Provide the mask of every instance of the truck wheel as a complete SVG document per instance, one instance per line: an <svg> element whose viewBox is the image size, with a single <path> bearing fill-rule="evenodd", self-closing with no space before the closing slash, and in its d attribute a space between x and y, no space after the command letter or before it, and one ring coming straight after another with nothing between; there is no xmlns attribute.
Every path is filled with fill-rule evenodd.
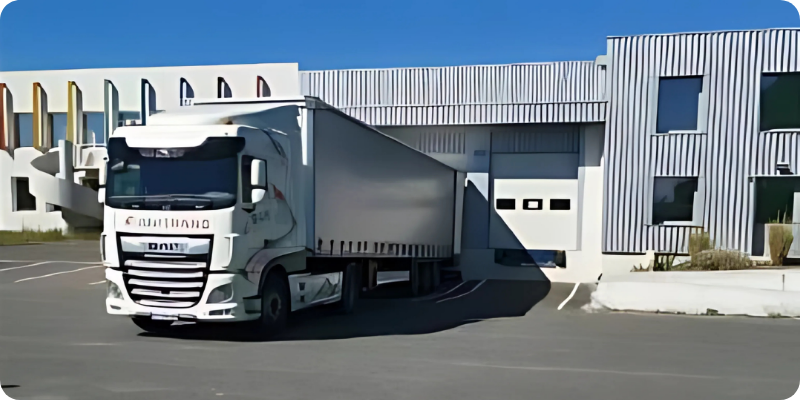
<svg viewBox="0 0 800 400"><path fill-rule="evenodd" d="M346 314L350 314L354 312L360 295L362 272L359 264L355 263L351 263L345 268L343 281L344 285L342 291L342 299L340 305L340 312Z"/></svg>
<svg viewBox="0 0 800 400"><path fill-rule="evenodd" d="M147 332L157 334L164 334L168 332L173 321L154 320L147 318L132 318L132 320L138 327Z"/></svg>
<svg viewBox="0 0 800 400"><path fill-rule="evenodd" d="M279 332L285 327L290 309L289 291L285 281L278 273L270 273L262 289L261 298L261 315L259 319L255 321L256 325L256 332L258 336L263 338L271 336Z"/></svg>

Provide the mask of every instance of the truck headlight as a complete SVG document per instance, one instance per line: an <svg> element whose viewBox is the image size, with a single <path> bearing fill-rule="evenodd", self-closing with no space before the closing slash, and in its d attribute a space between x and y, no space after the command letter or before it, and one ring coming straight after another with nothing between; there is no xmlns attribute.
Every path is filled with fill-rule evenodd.
<svg viewBox="0 0 800 400"><path fill-rule="evenodd" d="M123 299L123 296L121 291L119 287L114 283L110 281L108 281L107 288L107 298L116 299Z"/></svg>
<svg viewBox="0 0 800 400"><path fill-rule="evenodd" d="M231 283L215 288L209 295L207 302L207 304L218 303L223 303L231 300L233 296L233 286Z"/></svg>

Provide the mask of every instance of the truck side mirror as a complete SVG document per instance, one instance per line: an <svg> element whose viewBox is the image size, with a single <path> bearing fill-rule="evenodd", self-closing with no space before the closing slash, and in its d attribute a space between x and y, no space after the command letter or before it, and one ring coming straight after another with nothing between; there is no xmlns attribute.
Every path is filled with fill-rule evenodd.
<svg viewBox="0 0 800 400"><path fill-rule="evenodd" d="M266 172L266 161L258 159L253 159L250 166L250 184L253 188L251 190L250 203L243 205L243 209L248 212L255 210L256 203L262 201L266 195L266 187L267 183Z"/></svg>
<svg viewBox="0 0 800 400"><path fill-rule="evenodd" d="M254 159L251 165L251 180L250 182L253 187L262 189L266 187L266 164L264 160Z"/></svg>
<svg viewBox="0 0 800 400"><path fill-rule="evenodd" d="M266 194L266 189L254 188L251 192L251 197L252 203L257 203L263 200Z"/></svg>

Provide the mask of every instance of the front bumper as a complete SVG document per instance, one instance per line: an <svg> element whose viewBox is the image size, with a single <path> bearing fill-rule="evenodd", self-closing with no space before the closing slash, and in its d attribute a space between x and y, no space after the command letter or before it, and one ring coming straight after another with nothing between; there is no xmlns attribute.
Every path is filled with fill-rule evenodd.
<svg viewBox="0 0 800 400"><path fill-rule="evenodd" d="M187 308L173 308L145 306L134 302L126 291L122 271L106 268L106 280L116 284L122 293L123 299L106 297L106 308L108 314L159 319L189 321L229 322L244 321L257 319L260 314L260 302L258 298L247 299L248 295L257 293L257 286L239 274L209 274L201 300L194 306ZM206 302L210 293L216 288L231 283L233 284L233 298L227 302L208 304ZM228 315L212 315L212 311L221 311Z"/></svg>

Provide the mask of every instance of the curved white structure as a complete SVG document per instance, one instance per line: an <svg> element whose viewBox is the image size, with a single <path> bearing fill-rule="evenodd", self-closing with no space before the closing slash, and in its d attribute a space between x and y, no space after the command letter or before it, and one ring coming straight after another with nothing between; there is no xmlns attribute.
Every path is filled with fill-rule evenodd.
<svg viewBox="0 0 800 400"><path fill-rule="evenodd" d="M91 148L82 150L90 164L79 165L77 172L72 162L73 147L70 142L60 141L59 147L44 154L35 148L19 148L14 151L14 158L8 152L0 151L0 181L11 183L10 190L0 191L0 230L20 231L25 230L49 230L56 229L64 231L75 229L99 227L102 225L102 205L97 203L97 191L88 186L87 176L97 176L98 166L105 153L105 148Z"/></svg>

